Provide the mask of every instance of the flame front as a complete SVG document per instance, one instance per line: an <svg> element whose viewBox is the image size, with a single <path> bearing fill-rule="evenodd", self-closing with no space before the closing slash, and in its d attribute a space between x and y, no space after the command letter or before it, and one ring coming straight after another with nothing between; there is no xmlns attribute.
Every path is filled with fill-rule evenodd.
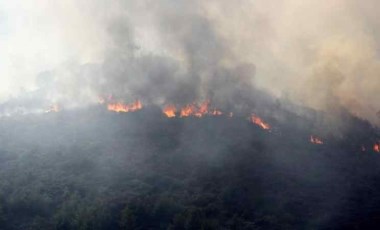
<svg viewBox="0 0 380 230"><path fill-rule="evenodd" d="M199 104L195 103L193 103L189 104L177 110L178 109L173 105L168 105L164 107L162 111L167 117L171 118L176 116L177 111L179 112L179 117L184 118L182 117L187 117L192 116L200 118L206 116L206 115L213 116L219 116L223 114L220 110L216 109L217 108L210 109L210 102L211 101L207 100Z"/></svg>
<svg viewBox="0 0 380 230"><path fill-rule="evenodd" d="M168 118L171 118L176 117L176 113L177 111L176 107L173 105L168 105L164 107L163 112Z"/></svg>
<svg viewBox="0 0 380 230"><path fill-rule="evenodd" d="M314 136L310 136L310 142L314 144L322 145L323 143L323 141L319 138Z"/></svg>
<svg viewBox="0 0 380 230"><path fill-rule="evenodd" d="M254 114L252 114L250 118L252 123L256 124L257 125L263 129L266 130L270 130L271 128L271 126L267 123L263 121L264 120Z"/></svg>
<svg viewBox="0 0 380 230"><path fill-rule="evenodd" d="M107 109L110 111L119 112L134 112L138 110L142 109L143 106L142 105L141 101L137 100L133 103L129 104L125 104L118 102L120 103L110 103L107 105Z"/></svg>
<svg viewBox="0 0 380 230"><path fill-rule="evenodd" d="M178 114L180 118L192 116L200 118L206 116L220 116L224 114L223 112L215 108L210 109L210 102L211 101L207 100L199 104L197 103L192 103L185 106L181 108L178 108L172 104L165 105L162 111L165 116L169 118L175 118ZM106 104L109 111L120 112L134 112L142 109L144 107L139 99L130 104L126 104L119 102L116 103L106 102L112 100L112 94L106 99L100 96L98 99L98 104ZM252 123L260 127L265 130L271 130L271 125L266 122L261 118L254 114L249 118ZM310 138L310 142L313 144L320 145L324 144L321 138L311 135ZM47 113L58 112L61 110L57 104L53 104L45 112ZM380 140L373 145L373 151L380 153ZM233 112L226 113L226 117L233 117ZM368 149L363 145L361 147L361 151L364 152Z"/></svg>

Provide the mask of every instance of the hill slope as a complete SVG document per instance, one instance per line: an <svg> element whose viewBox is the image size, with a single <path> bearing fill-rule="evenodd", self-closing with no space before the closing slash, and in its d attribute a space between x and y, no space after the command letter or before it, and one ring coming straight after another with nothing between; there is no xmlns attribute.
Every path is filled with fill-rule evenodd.
<svg viewBox="0 0 380 230"><path fill-rule="evenodd" d="M366 123L353 118L346 131L337 138L326 134L323 145L314 145L308 140L314 130L313 123L290 113L286 122L273 122L273 130L266 131L250 123L243 117L217 117L169 119L153 108L127 114L106 112L97 108L87 110L55 113L2 119L0 123L0 229L371 229L379 223L380 197L380 156L370 150L361 153L359 147L376 139L376 131Z"/></svg>

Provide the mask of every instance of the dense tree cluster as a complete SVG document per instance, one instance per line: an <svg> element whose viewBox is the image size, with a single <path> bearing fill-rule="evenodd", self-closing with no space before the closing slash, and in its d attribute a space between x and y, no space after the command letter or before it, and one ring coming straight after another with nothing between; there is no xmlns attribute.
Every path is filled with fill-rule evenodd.
<svg viewBox="0 0 380 230"><path fill-rule="evenodd" d="M353 119L339 138L326 136L325 145L312 145L309 140L312 124L297 124L301 118L291 117L284 123L274 123L271 131L265 131L241 118L216 117L176 119L167 119L159 112L144 110L131 114L108 113L94 110L9 118L2 118L0 124L0 229L9 230L18 229L92 229L195 229L369 229L380 222L380 156L370 151L363 153L357 148L364 142L376 138L376 131L365 122Z"/></svg>

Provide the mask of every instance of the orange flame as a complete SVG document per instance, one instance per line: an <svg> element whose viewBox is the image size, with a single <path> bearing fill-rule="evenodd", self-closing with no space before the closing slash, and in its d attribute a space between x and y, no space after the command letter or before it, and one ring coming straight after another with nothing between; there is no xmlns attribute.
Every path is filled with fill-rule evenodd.
<svg viewBox="0 0 380 230"><path fill-rule="evenodd" d="M376 152L380 152L380 144L376 143L373 148L374 151Z"/></svg>
<svg viewBox="0 0 380 230"><path fill-rule="evenodd" d="M130 104L116 103L111 103L107 105L107 109L110 111L119 112L134 112L143 108L142 103L138 100L134 101L136 102Z"/></svg>
<svg viewBox="0 0 380 230"><path fill-rule="evenodd" d="M319 138L314 136L310 136L310 142L314 144L322 145L324 142Z"/></svg>
<svg viewBox="0 0 380 230"><path fill-rule="evenodd" d="M176 107L173 105L168 105L164 107L163 112L168 118L171 118L176 117L176 113L177 111Z"/></svg>
<svg viewBox="0 0 380 230"><path fill-rule="evenodd" d="M191 105L187 105L181 109L180 113L180 117L187 117L195 114L195 113L197 109L195 105L193 104L189 104Z"/></svg>
<svg viewBox="0 0 380 230"><path fill-rule="evenodd" d="M266 130L270 130L271 128L271 126L267 123L262 120L262 119L254 114L252 114L250 120L251 118L251 121L252 123L257 125L263 129Z"/></svg>
<svg viewBox="0 0 380 230"><path fill-rule="evenodd" d="M207 100L200 104L198 104L194 103L186 105L182 108L180 110L180 117L184 117L193 116L200 118L206 115L219 116L223 114L221 111L214 108L215 109L209 109L210 102L211 101Z"/></svg>
<svg viewBox="0 0 380 230"><path fill-rule="evenodd" d="M204 115L208 113L208 111L209 101L206 101L202 103L199 106L199 107L197 111L195 111L194 116L198 117L202 117Z"/></svg>

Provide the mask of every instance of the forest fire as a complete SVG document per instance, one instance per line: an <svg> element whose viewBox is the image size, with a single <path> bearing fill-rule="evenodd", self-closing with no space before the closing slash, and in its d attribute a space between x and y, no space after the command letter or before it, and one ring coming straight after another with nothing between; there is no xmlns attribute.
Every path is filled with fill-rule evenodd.
<svg viewBox="0 0 380 230"><path fill-rule="evenodd" d="M130 104L125 104L118 102L120 103L110 103L107 105L107 109L110 111L119 112L134 112L138 110L142 109L143 106L142 105L141 101L137 100L136 101Z"/></svg>
<svg viewBox="0 0 380 230"><path fill-rule="evenodd" d="M168 105L164 107L163 112L168 118L172 118L176 116L177 109L176 108L174 105Z"/></svg>
<svg viewBox="0 0 380 230"><path fill-rule="evenodd" d="M324 143L320 138L316 137L311 135L310 138L310 142L314 144L321 145Z"/></svg>
<svg viewBox="0 0 380 230"><path fill-rule="evenodd" d="M205 116L220 116L224 114L228 117L233 117L233 112L225 113L215 108L210 106L210 100L205 101L201 103L194 102L181 107L177 107L173 104L169 104L165 105L162 109L162 113L168 118L173 118L177 117L181 118L190 117L194 117L201 118ZM139 99L129 104L125 104L120 102L114 103L107 102L107 100L112 100L112 98L107 99L100 99L98 102L101 104L106 104L109 111L118 112L134 112L142 109L144 107ZM271 125L255 114L250 114L249 121L256 125L265 130L270 130L272 129ZM309 142L316 145L323 145L324 141L320 138L311 134L310 137ZM58 112L59 110L58 105L53 105L45 112ZM373 146L373 151L380 153L380 143L375 143ZM360 149L362 152L366 152L368 150L365 146L361 146Z"/></svg>
<svg viewBox="0 0 380 230"><path fill-rule="evenodd" d="M210 101L208 101L208 100L204 102L199 104L193 103L186 105L178 110L174 105L166 105L163 109L162 111L167 117L172 118L177 116L178 114L180 118L192 116L200 118L207 115L214 116L219 116L223 114L220 110L215 109L209 109Z"/></svg>
<svg viewBox="0 0 380 230"><path fill-rule="evenodd" d="M194 103L187 105L180 110L180 117L185 117L192 116L199 117L199 118L205 115L210 114L209 111L209 104L210 102L208 100L198 105Z"/></svg>
<svg viewBox="0 0 380 230"><path fill-rule="evenodd" d="M250 118L251 122L257 125L263 129L266 130L270 130L271 128L271 126L267 123L265 122L259 117L254 114L252 114Z"/></svg>
<svg viewBox="0 0 380 230"><path fill-rule="evenodd" d="M195 111L194 116L198 117L202 117L204 115L208 113L209 101L204 101L206 102L201 103L199 106L197 111Z"/></svg>
<svg viewBox="0 0 380 230"><path fill-rule="evenodd" d="M193 104L189 104L191 105L187 105L180 110L180 117L187 117L195 114L195 113L197 109L195 105Z"/></svg>

